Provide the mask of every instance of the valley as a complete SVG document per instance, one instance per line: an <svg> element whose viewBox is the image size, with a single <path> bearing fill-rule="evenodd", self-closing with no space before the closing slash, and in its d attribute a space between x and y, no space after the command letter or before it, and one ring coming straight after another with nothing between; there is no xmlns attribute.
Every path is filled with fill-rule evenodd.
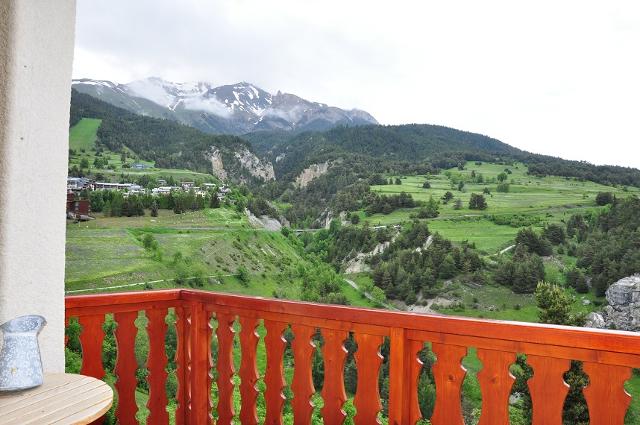
<svg viewBox="0 0 640 425"><path fill-rule="evenodd" d="M615 281L640 269L636 246L637 225L633 216L638 207L640 171L619 167L602 167L526 153L488 137L435 126L389 126L337 127L325 131L252 133L242 137L206 134L171 120L138 116L83 94L73 93L70 139L69 177L86 179L84 187L69 189L75 200L86 202L91 211L89 219L67 220L66 293L80 294L184 287L266 297L493 319L538 322L544 312L537 289L540 280L555 285L566 298L566 316L555 323L579 325L606 305L605 290ZM472 350L464 361L470 372L464 384L465 417L475 424L479 404L476 374L482 366ZM512 423L525 423L526 405L511 405ZM637 396L627 416L630 425L640 414ZM635 374L628 387L637 395L640 378ZM113 183L136 185L116 190L100 188ZM138 389L139 405L145 404L146 392ZM264 353L259 349L258 364L264 365ZM424 391L433 391L433 384L425 384ZM140 336L145 334L143 322L139 324ZM360 267L348 268L357 259ZM267 228L260 222L277 223Z"/></svg>

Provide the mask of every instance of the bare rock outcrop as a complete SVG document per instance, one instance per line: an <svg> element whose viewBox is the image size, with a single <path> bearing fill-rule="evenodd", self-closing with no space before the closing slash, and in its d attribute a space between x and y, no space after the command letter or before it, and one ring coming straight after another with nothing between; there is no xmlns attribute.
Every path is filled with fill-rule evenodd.
<svg viewBox="0 0 640 425"><path fill-rule="evenodd" d="M296 178L294 184L298 187L303 188L307 186L311 181L321 176L326 173L329 169L331 165L329 161L323 163L313 164L302 171Z"/></svg>
<svg viewBox="0 0 640 425"><path fill-rule="evenodd" d="M270 231L279 231L283 227L281 222L277 219L264 215L257 217L247 209L245 209L245 214L247 215L249 223L252 227L257 228L263 228Z"/></svg>
<svg viewBox="0 0 640 425"><path fill-rule="evenodd" d="M610 328L629 331L640 331L640 274L636 274L621 279L610 286L606 292L606 297L608 304L601 313L597 312L590 313L586 318L586 322L585 326L596 328Z"/></svg>
<svg viewBox="0 0 640 425"><path fill-rule="evenodd" d="M371 267L367 264L367 260L372 257L379 254L383 253L391 244L396 238L399 235L397 234L389 241L383 242L376 245L372 251L365 253L359 253L353 258L346 263L345 268L345 274L351 274L362 273L371 271Z"/></svg>
<svg viewBox="0 0 640 425"><path fill-rule="evenodd" d="M243 148L233 153L241 170L244 170L254 177L266 181L275 180L275 175L273 165L269 162L263 161L247 149ZM233 175L233 170L238 167L224 163L222 152L217 147L212 147L207 154L212 166L212 174L224 181L229 177L229 170Z"/></svg>
<svg viewBox="0 0 640 425"><path fill-rule="evenodd" d="M254 177L267 181L275 180L275 175L273 165L269 162L265 162L261 160L247 149L243 149L235 152L235 156L238 160L243 168L249 172Z"/></svg>
<svg viewBox="0 0 640 425"><path fill-rule="evenodd" d="M610 286L606 292L606 297L609 305L605 307L602 314L606 327L630 331L640 331L640 273L635 275L623 278Z"/></svg>
<svg viewBox="0 0 640 425"><path fill-rule="evenodd" d="M212 167L212 174L222 180L226 180L228 176L226 170L224 169L224 165L222 159L222 155L219 149L214 148L210 153L210 159Z"/></svg>

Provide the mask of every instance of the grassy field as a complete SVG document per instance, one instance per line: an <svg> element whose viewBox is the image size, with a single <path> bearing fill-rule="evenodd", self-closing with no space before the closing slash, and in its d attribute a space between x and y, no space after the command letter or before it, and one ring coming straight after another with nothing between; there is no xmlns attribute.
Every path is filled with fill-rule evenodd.
<svg viewBox="0 0 640 425"><path fill-rule="evenodd" d="M638 188L624 188L606 186L591 182L584 182L556 176L538 177L526 175L527 168L523 163L507 167L503 165L487 163L477 165L473 162L468 162L463 171L455 168L433 176L389 176L394 179L400 177L402 184L380 185L370 187L373 192L389 195L402 192L409 193L416 201L427 201L431 197L438 200L449 190L455 197L447 205L441 204L439 217L429 220L430 227L452 240L459 242L465 240L475 243L479 249L492 253L509 245L518 229L507 225L498 225L489 220L490 216L522 216L536 219L536 227L542 227L545 223L563 220L576 213L596 209L595 198L598 192L612 192L618 196L626 196L639 193ZM397 210L388 215L380 214L366 216L361 212L361 219L367 221L373 225L385 225L401 223L410 220L419 208ZM468 204L471 193L481 194L484 188L488 188L492 194L486 195L488 208L482 211L469 209ZM508 175L509 193L497 193L497 176L507 168L513 173ZM469 183L472 173L482 174L484 183ZM461 180L466 181L463 191L458 191L457 182ZM462 208L457 210L453 207L456 199L462 200ZM431 188L425 190L422 186L425 181L429 181Z"/></svg>
<svg viewBox="0 0 640 425"><path fill-rule="evenodd" d="M97 131L101 124L102 120L98 119L82 118L79 122L70 129L69 140L69 149L80 151L83 150L87 151L95 148L95 143L97 139Z"/></svg>
<svg viewBox="0 0 640 425"><path fill-rule="evenodd" d="M205 278L201 289L271 297L276 295L297 300L300 295L300 281L292 271L299 266L308 266L307 260L301 256L295 244L281 233L251 228L245 216L227 208L219 208L193 212L177 215L170 211L160 209L158 217L101 217L89 222L71 223L67 224L66 265L66 291L101 292L149 289L172 288L177 286L175 279L184 263L188 265L188 269L201 271ZM345 284L342 289L344 294L352 305L371 306L369 302L356 290ZM151 234L158 244L158 251L144 249L141 239L146 234ZM250 276L249 285L242 282L235 276L240 267L246 268ZM184 259L176 262L176 257Z"/></svg>

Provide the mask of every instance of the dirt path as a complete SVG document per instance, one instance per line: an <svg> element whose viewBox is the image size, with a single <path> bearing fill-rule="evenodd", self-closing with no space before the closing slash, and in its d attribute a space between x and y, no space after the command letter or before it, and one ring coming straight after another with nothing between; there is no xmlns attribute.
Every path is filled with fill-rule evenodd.
<svg viewBox="0 0 640 425"><path fill-rule="evenodd" d="M499 254L501 255L509 251L515 247L517 245L511 245L506 248L500 251Z"/></svg>
<svg viewBox="0 0 640 425"><path fill-rule="evenodd" d="M72 290L65 291L65 294L72 294L106 290L126 288L151 284L166 282L174 281L174 278L167 278L169 279L164 279L142 282L133 283L102 287L94 288L88 288ZM219 276L229 277L234 275L232 274L225 274L223 275L216 275L204 276L204 278L215 278ZM195 279L197 277L190 277L184 279L187 280Z"/></svg>

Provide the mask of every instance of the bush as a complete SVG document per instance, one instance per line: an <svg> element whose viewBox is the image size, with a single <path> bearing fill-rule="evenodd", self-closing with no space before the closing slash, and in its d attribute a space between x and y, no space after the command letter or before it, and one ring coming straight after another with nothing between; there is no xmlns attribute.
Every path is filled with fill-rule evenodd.
<svg viewBox="0 0 640 425"><path fill-rule="evenodd" d="M510 188L510 185L507 183L501 183L497 185L496 191L502 193L508 193Z"/></svg>
<svg viewBox="0 0 640 425"><path fill-rule="evenodd" d="M240 266L237 270L235 275L240 282L243 286L248 286L250 280L250 276L248 271L245 266Z"/></svg>
<svg viewBox="0 0 640 425"><path fill-rule="evenodd" d="M613 203L615 198L611 192L599 192L596 197L596 204L600 206L608 205Z"/></svg>

